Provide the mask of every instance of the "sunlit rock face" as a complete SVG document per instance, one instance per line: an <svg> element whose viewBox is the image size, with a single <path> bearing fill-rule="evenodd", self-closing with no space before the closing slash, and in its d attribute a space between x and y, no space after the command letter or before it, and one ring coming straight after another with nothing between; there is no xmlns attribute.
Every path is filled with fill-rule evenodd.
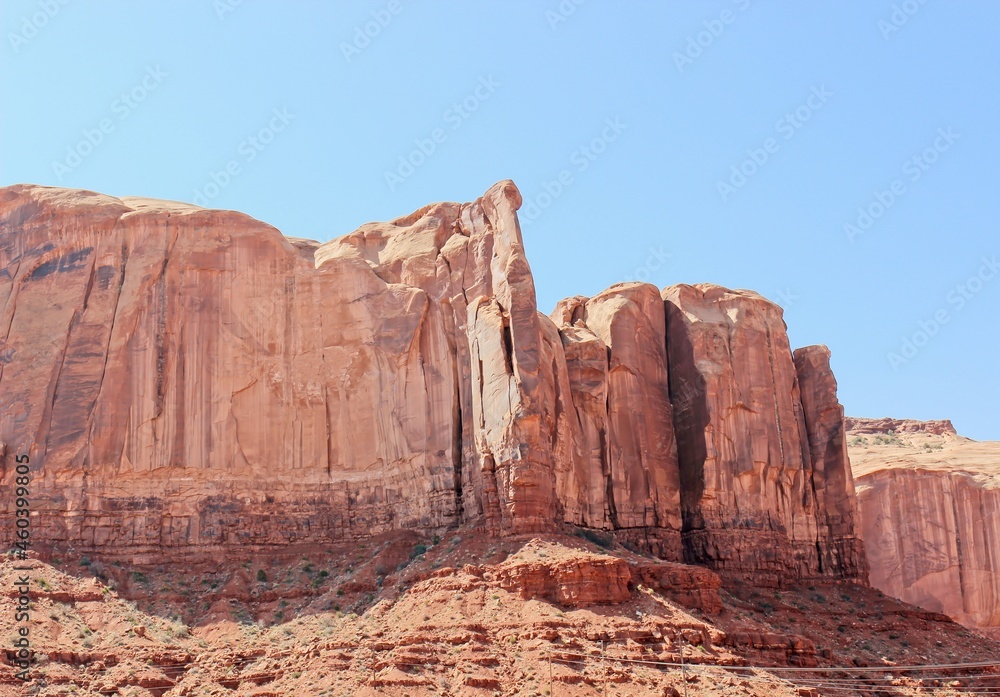
<svg viewBox="0 0 1000 697"><path fill-rule="evenodd" d="M371 534L391 528L437 528L477 519L498 532L553 525L552 450L538 365L541 330L515 213L521 199L512 184L502 182L473 204L437 204L397 221L369 225L326 244L284 238L277 230L241 214L166 202L112 198L92 193L35 187L8 187L0 197L3 321L2 438L12 449L32 455L39 538L80 547L121 545L150 550L192 545L261 544Z"/></svg>
<svg viewBox="0 0 1000 697"><path fill-rule="evenodd" d="M859 492L864 524L863 535L872 560L871 583L883 592L930 610L947 614L963 624L975 627L1000 627L1000 574L996 565L997 551L1000 547L1000 488L984 486L971 474L910 470L888 470L867 475L859 480Z"/></svg>
<svg viewBox="0 0 1000 697"><path fill-rule="evenodd" d="M5 442L4 481L11 480L14 454L31 455L34 534L40 545L153 557L217 552L228 547L361 538L396 528L435 532L462 525L500 535L554 531L573 525L611 531L618 539L667 559L706 563L727 577L752 577L765 584L818 576L864 578L864 556L855 536L853 487L843 442L842 416L825 349L810 348L792 358L779 309L756 294L707 286L676 286L662 291L643 283L619 284L595 296L564 299L549 317L539 313L516 214L522 199L514 184L505 180L470 204L439 203L388 223L373 223L325 244L288 237L245 215L182 204L33 186L0 188L0 441Z"/></svg>
<svg viewBox="0 0 1000 697"><path fill-rule="evenodd" d="M979 442L958 435L949 421L922 421L889 419L848 419L852 461L856 478L862 533L871 566L871 584L885 593L935 612L945 613L969 627L1000 629L1000 442Z"/></svg>
<svg viewBox="0 0 1000 697"><path fill-rule="evenodd" d="M833 575L856 578L865 577L864 553L853 532L854 494L842 429L842 414L824 346L802 349L793 358L780 308L756 293L703 284L664 288L671 391L678 448L686 558L715 567L720 573L777 584L783 579Z"/></svg>

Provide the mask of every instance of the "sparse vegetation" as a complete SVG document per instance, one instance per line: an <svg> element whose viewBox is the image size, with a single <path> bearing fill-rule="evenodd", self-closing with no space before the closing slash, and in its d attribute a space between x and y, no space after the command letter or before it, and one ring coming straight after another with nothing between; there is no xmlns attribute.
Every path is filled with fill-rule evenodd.
<svg viewBox="0 0 1000 697"><path fill-rule="evenodd" d="M886 434L876 434L873 440L875 445L890 445L901 446L905 444L891 431Z"/></svg>
<svg viewBox="0 0 1000 697"><path fill-rule="evenodd" d="M614 539L612 535L592 528L577 527L575 531L576 535L587 540L604 549L611 549L614 545Z"/></svg>

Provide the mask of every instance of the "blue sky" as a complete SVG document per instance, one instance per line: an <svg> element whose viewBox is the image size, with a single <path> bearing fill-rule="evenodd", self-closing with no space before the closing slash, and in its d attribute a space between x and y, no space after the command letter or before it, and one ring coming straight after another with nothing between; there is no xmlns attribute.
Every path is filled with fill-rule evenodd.
<svg viewBox="0 0 1000 697"><path fill-rule="evenodd" d="M984 2L765 2L430 1L314 2L5 0L0 7L0 184L27 182L188 201L244 211L292 235L324 240L349 232L366 221L391 219L435 200L472 200L498 179L513 178L524 194L523 230L543 312L565 295L596 293L616 281L639 278L657 284L708 282L756 290L784 306L792 344L829 344L846 411L853 415L953 419L960 432L978 439L998 439L1000 268L1000 198L997 194L1000 124L1000 5Z"/></svg>

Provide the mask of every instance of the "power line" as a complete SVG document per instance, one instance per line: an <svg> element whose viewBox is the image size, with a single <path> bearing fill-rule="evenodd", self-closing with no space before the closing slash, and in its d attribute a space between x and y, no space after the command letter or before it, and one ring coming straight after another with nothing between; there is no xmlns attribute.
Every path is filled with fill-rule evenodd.
<svg viewBox="0 0 1000 697"><path fill-rule="evenodd" d="M562 655L586 658L598 658L604 660L615 660L623 662L659 665L682 668L685 664L688 668L723 669L729 671L746 671L761 670L771 672L792 672L799 673L806 672L810 673L821 672L911 672L932 669L950 669L959 670L973 668L983 668L1000 667L1000 661L991 661L945 664L927 664L916 666L848 666L817 667L813 668L749 665L730 665L695 663L680 663L661 661L653 661L638 659L592 656L562 652Z"/></svg>

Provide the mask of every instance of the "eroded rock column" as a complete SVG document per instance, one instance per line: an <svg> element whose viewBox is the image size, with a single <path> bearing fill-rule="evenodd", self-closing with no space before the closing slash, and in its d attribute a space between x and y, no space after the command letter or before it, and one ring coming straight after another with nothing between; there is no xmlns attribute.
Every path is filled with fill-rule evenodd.
<svg viewBox="0 0 1000 697"><path fill-rule="evenodd" d="M776 585L783 579L809 576L818 572L816 498L812 489L810 460L796 374L780 308L754 292L731 290L708 284L671 286L662 292L666 310L671 396L675 411L686 560L711 566L724 574Z"/></svg>
<svg viewBox="0 0 1000 697"><path fill-rule="evenodd" d="M557 480L560 498L567 501L568 520L584 525L620 531L619 536L668 558L678 557L680 486L667 374L664 318L659 290L649 284L627 283L616 285L592 298L574 297L560 302L552 316L561 329L579 433L573 476ZM574 496L574 482L588 481L589 496L584 499Z"/></svg>

